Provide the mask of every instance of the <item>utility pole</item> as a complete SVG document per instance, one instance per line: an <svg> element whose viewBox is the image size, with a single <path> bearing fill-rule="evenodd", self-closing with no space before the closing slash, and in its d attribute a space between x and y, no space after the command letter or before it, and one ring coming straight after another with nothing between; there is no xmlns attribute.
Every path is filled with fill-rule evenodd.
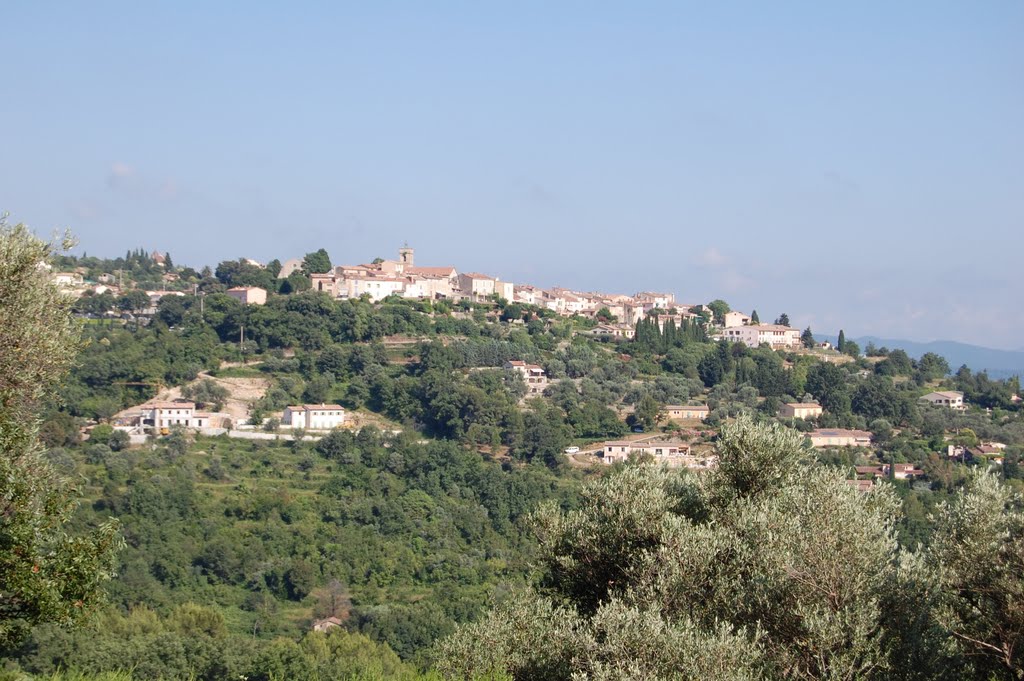
<svg viewBox="0 0 1024 681"><path fill-rule="evenodd" d="M200 312L201 320L203 320L204 312L204 303L205 293L198 291L199 284L193 284L194 296L199 298L200 302Z"/></svg>

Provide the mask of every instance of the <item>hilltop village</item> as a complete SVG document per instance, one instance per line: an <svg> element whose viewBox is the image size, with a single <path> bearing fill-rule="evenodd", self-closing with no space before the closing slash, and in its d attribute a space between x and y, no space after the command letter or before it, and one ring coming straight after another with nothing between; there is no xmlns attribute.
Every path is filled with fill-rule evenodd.
<svg viewBox="0 0 1024 681"><path fill-rule="evenodd" d="M550 332L553 319L564 319L562 348L574 337L586 337L611 350L612 361L636 363L637 350L664 349L660 372L676 373L671 367L687 344L723 350L692 360L682 374L698 381L682 390L647 391L662 398L639 400L634 395L608 396L602 408L621 425L605 429L611 435L630 434L628 439L593 440L597 432L579 432L562 452L577 463L598 462L608 465L646 456L666 464L700 470L716 465L710 445L716 424L736 410L719 393L729 383L744 404L804 430L809 448L870 452L900 432L901 409L907 413L906 400L959 414L969 410L963 390L929 389L963 387L965 380L950 380L942 357L926 356L916 363L902 352L868 347L864 357L856 344L840 338L841 348L815 340L811 329L792 329L784 312L772 323L762 323L757 314L734 311L723 301L680 303L673 293L641 292L632 295L537 287L475 272L461 272L454 266L416 265L414 249L405 245L394 260L378 258L367 264L333 265L324 249L302 258L264 264L247 258L220 263L214 271L175 267L166 253L137 251L113 262L84 258L66 271L53 271L53 280L76 301L76 309L86 317L134 325L183 320L185 307L203 309L221 295L251 309L311 290L337 302L357 302L378 308L398 305L458 319L500 323L511 338L517 326L532 334L538 321ZM375 418L336 402L284 404L267 414L265 399L236 400L236 409L210 412L207 405L222 407L230 395L207 374L198 385L173 392L173 401L158 396L110 415L112 424L140 444L150 435L168 435L172 428L183 428L211 436L317 439L337 428L357 429ZM527 410L535 397L552 401L571 386L578 392L588 382L586 372L573 372L562 362L552 362L534 347L464 371L469 373L491 365L515 377L523 386L514 402ZM995 439L963 438L956 427L931 449L939 462L964 461L972 457L1002 466L1006 444ZM852 462L850 483L866 490L875 478L926 479L923 462L877 462L859 455ZM856 392L878 374L886 375L889 405L855 410ZM379 339L390 350L413 354L416 339L399 334ZM1016 383L990 383L1005 390L1004 408L1020 405ZM254 322L248 332L252 351L272 350ZM246 349L246 324L237 323L238 348ZM764 386L764 373L780 372L779 386ZM911 396L899 376L914 376L917 388ZM214 403L193 398L206 390L220 395ZM977 405L991 415L991 398ZM641 370L631 383L647 385ZM970 371L962 368L957 377L970 378ZM294 354L294 345L280 349Z"/></svg>

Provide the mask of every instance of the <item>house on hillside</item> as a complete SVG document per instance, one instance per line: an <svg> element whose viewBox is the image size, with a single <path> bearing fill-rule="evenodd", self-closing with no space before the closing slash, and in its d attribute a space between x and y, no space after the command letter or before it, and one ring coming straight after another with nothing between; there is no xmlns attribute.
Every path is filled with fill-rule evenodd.
<svg viewBox="0 0 1024 681"><path fill-rule="evenodd" d="M836 429L816 429L806 435L814 448L828 447L867 447L871 445L872 439L872 433L860 430Z"/></svg>
<svg viewBox="0 0 1024 681"><path fill-rule="evenodd" d="M919 398L922 401L926 401L934 405L941 406L956 410L965 410L964 397L963 393L958 391L939 391L926 394Z"/></svg>
<svg viewBox="0 0 1024 681"><path fill-rule="evenodd" d="M657 460L661 460L688 455L690 451L690 446L684 443L663 441L609 441L604 444L602 451L603 462L608 465L620 461L625 461L631 456L649 454Z"/></svg>
<svg viewBox="0 0 1024 681"><path fill-rule="evenodd" d="M604 443L600 455L604 464L608 465L627 460L631 457L642 456L651 456L655 462L674 468L684 467L693 470L707 470L717 465L717 458L713 455L695 455L688 444L674 441L650 440L652 441L611 441Z"/></svg>
<svg viewBox="0 0 1024 681"><path fill-rule="evenodd" d="M58 286L64 288L71 288L84 285L84 280L83 275L77 272L58 272L51 275L54 283Z"/></svg>
<svg viewBox="0 0 1024 681"><path fill-rule="evenodd" d="M549 383L545 371L540 365L530 364L521 360L512 360L506 362L503 366L503 368L517 371L521 374L528 388L528 395L537 395L543 393Z"/></svg>
<svg viewBox="0 0 1024 681"><path fill-rule="evenodd" d="M799 348L802 344L800 337L800 330L776 324L761 324L755 325L728 327L720 331L715 337L721 340L726 340L732 342L739 342L750 347L758 347L762 345L767 345L774 349Z"/></svg>
<svg viewBox="0 0 1024 681"><path fill-rule="evenodd" d="M902 480L911 480L923 475L923 471L915 468L913 464L904 463L892 464L894 465L887 464L868 466L860 466L854 467L858 477L870 479L885 479L889 477L891 473L893 479Z"/></svg>
<svg viewBox="0 0 1024 681"><path fill-rule="evenodd" d="M675 295L671 293L663 293L646 291L637 293L633 296L633 300L640 305L646 304L651 306L650 309L659 309L666 310L675 307Z"/></svg>
<svg viewBox="0 0 1024 681"><path fill-rule="evenodd" d="M621 324L599 324L587 333L596 337L611 338L623 338L630 339L635 336L635 327Z"/></svg>
<svg viewBox="0 0 1024 681"><path fill-rule="evenodd" d="M320 404L318 405L309 405L289 406L285 408L281 422L282 426L295 429L322 430L328 430L342 426L345 418L344 408L336 404Z"/></svg>
<svg viewBox="0 0 1024 681"><path fill-rule="evenodd" d="M813 403L784 403L779 408L779 416L783 418L790 418L811 419L822 415L823 409L820 405Z"/></svg>
<svg viewBox="0 0 1024 681"><path fill-rule="evenodd" d="M310 275L311 285L311 290L327 293L333 298L339 297L339 281L334 268L326 273L314 273Z"/></svg>
<svg viewBox="0 0 1024 681"><path fill-rule="evenodd" d="M724 315L724 328L730 328L744 326L750 324L752 320L751 316L735 311L730 311Z"/></svg>
<svg viewBox="0 0 1024 681"><path fill-rule="evenodd" d="M181 401L154 401L140 405L140 411L138 425L161 429L176 426L188 428L204 428L210 426L211 414L196 412L196 406L193 401Z"/></svg>
<svg viewBox="0 0 1024 681"><path fill-rule="evenodd" d="M866 480L845 480L846 484L854 488L860 492L868 492L873 488L874 484L873 479L868 479Z"/></svg>
<svg viewBox="0 0 1024 681"><path fill-rule="evenodd" d="M323 633L333 628L343 626L343 621L334 616L317 620L313 622L311 629L315 632Z"/></svg>
<svg viewBox="0 0 1024 681"><path fill-rule="evenodd" d="M247 286L232 287L226 291L227 295L238 300L244 304L262 305L266 303L267 297L267 291L261 287Z"/></svg>
<svg viewBox="0 0 1024 681"><path fill-rule="evenodd" d="M707 405L684 406L678 405L666 405L663 410L667 417L671 420L698 420L703 421L708 417L710 410Z"/></svg>
<svg viewBox="0 0 1024 681"><path fill-rule="evenodd" d="M482 299L495 294L495 284L496 280L492 277L479 273L471 272L458 274L459 291L465 296L475 300Z"/></svg>

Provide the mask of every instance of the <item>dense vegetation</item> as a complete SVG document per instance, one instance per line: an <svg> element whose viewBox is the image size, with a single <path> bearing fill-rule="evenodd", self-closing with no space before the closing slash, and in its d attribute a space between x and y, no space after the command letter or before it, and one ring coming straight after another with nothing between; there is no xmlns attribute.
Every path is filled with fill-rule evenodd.
<svg viewBox="0 0 1024 681"><path fill-rule="evenodd" d="M115 261L67 257L60 269L85 268L87 277L113 271L138 288L78 299L85 343L55 399L46 404L39 433L51 468L80 485L84 501L75 514L69 537L119 525L127 546L118 553L118 577L104 588L107 604L78 629L49 617L6 645L8 666L41 675L65 668L96 672L131 669L134 678L343 678L349 675L415 678L436 663L449 674L510 674L519 678L658 676L677 668L692 676L802 677L899 675L898 655L910 655L922 679L957 674L1011 674L1020 668L948 640L955 621L971 619L951 596L970 586L953 538L970 527L986 532L970 557L996 567L973 576L1016 594L1017 509L1024 427L1016 380L996 381L962 368L953 374L943 359L842 342L841 352L818 350L808 328L798 352L711 341L706 324L730 311L725 301L712 301L693 322L658 324L659 309L638 323L634 340L592 336L597 319L558 317L546 309L499 300L479 302L334 300L309 288L308 272L323 271L325 253L308 254L303 270L278 280L279 262L263 268L240 259L200 271L159 264L139 250ZM387 427L333 432L317 442L196 437L177 430L135 448L105 421L171 385L212 406L228 398L214 378L233 372L265 378L270 388L251 406L250 419L272 433L285 405L334 401ZM568 465L563 448L622 436L632 428L717 448L727 464L707 479L638 467L613 474ZM762 433L782 403L813 400L826 409L818 420L784 422L798 432L826 426L870 429L874 447L810 451L792 436ZM831 537L839 548L820 565L846 599L835 609L780 566L773 542L807 564ZM925 471L920 481L895 481L865 496L845 485L854 465L909 463ZM501 367L514 358L540 364L551 381L543 397L530 397L519 373ZM711 416L694 431L664 419L665 404L707 403ZM961 389L973 408L963 413L922 404L917 397L935 389ZM244 306L223 291L233 285L259 285L275 293L263 306ZM1000 456L948 457L947 446L970 448L993 439L1007 444ZM993 626L1015 623L1010 601L1000 596L982 618ZM313 620L330 615L342 622L327 634L308 632ZM147 290L167 287L186 295L164 295L150 315ZM910 579L920 600L897 600ZM581 479L600 477L581 497ZM977 508L989 509L990 526L978 520ZM920 618L896 621L914 607ZM674 658L642 646L668 647ZM479 621L491 601L499 608Z"/></svg>
<svg viewBox="0 0 1024 681"><path fill-rule="evenodd" d="M522 534L521 518L543 499L559 499L570 505L574 492L543 466L500 467L451 443L418 444L411 436L385 437L368 427L356 436L341 431L317 443L246 442L225 438L201 438L181 452L171 439L151 450L90 451L85 462L71 465L63 472L90 478L89 505L78 514L81 525L91 525L113 515L120 519L128 545L121 553L120 575L107 592L113 608L86 630L69 631L40 626L17 653L25 669L48 673L58 664L87 669L111 669L131 659L137 677L180 677L191 671L199 678L269 678L284 643L300 640L314 618L335 616L368 638L351 639L366 648L369 640L383 642L407 660L483 608L497 584L523 582L531 549Z"/></svg>
<svg viewBox="0 0 1024 681"><path fill-rule="evenodd" d="M775 424L758 424L744 418L723 427L718 469L700 477L648 465L630 466L586 487L581 508L567 512L547 504L533 519L541 547L542 580L535 587L517 592L481 621L466 626L442 645L440 668L459 679L506 672L516 679L622 678L809 679L837 678L908 679L1021 678L1024 671L1020 648L1024 642L1024 514L1020 499L990 475L979 474L939 512L931 546L910 550L899 547L894 530L900 503L890 487L882 485L865 494L850 487L836 472L802 462L807 453L799 437Z"/></svg>

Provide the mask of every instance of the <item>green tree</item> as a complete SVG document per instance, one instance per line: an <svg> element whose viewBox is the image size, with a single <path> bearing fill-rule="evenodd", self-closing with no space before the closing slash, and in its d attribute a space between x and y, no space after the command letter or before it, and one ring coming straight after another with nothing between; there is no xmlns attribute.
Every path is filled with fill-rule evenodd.
<svg viewBox="0 0 1024 681"><path fill-rule="evenodd" d="M939 625L970 662L970 671L960 677L1024 679L1024 524L1021 500L991 474L976 475L951 503L945 504L939 510L935 535L926 559L939 579L935 591L940 605L935 611Z"/></svg>
<svg viewBox="0 0 1024 681"><path fill-rule="evenodd" d="M804 389L811 393L826 412L840 416L850 413L850 392L846 382L846 372L833 364L822 361L807 370L807 380Z"/></svg>
<svg viewBox="0 0 1024 681"><path fill-rule="evenodd" d="M311 283L310 278L301 271L294 271L286 278L281 280L279 290L281 294L288 294L297 293L311 289Z"/></svg>
<svg viewBox="0 0 1024 681"><path fill-rule="evenodd" d="M882 376L871 376L858 385L852 396L852 408L855 413L870 419L883 418L897 424L904 424L909 421L915 408L907 396L896 391L890 379Z"/></svg>
<svg viewBox="0 0 1024 681"><path fill-rule="evenodd" d="M756 310L756 309L752 311L751 318L751 323L757 325L755 324L760 324L760 321L759 316Z"/></svg>
<svg viewBox="0 0 1024 681"><path fill-rule="evenodd" d="M892 525L900 506L892 491L884 487L870 494L857 493L836 472L800 463L805 455L802 437L775 424L758 424L744 417L721 429L718 468L698 478L652 465L628 465L618 473L589 484L582 493L579 508L565 512L548 503L534 517L543 571L540 588L518 592L478 622L466 626L440 646L439 668L457 679L506 674L515 679L626 678L820 679L825 678L888 678L905 660L893 659L887 637L902 632L895 614L912 611L899 600L908 587Z"/></svg>
<svg viewBox="0 0 1024 681"><path fill-rule="evenodd" d="M815 344L815 339L810 327L808 327L801 333L801 342L805 348L813 348Z"/></svg>
<svg viewBox="0 0 1024 681"><path fill-rule="evenodd" d="M28 627L43 621L69 625L94 608L102 597L102 584L113 575L113 558L120 541L114 523L107 523L87 535L71 535L67 526L75 507L76 491L44 462L38 438L38 413L40 401L64 373L79 348L79 329L70 314L70 302L49 279L48 272L39 265L48 261L54 248L36 237L23 225L10 226L0 219L0 494L4 509L0 516L0 645L9 644L24 634ZM69 239L61 245L71 247Z"/></svg>
<svg viewBox="0 0 1024 681"><path fill-rule="evenodd" d="M925 381L932 380L944 377L950 373L950 368L946 359L935 353L928 352L921 357L917 364L917 369L919 373Z"/></svg>
<svg viewBox="0 0 1024 681"><path fill-rule="evenodd" d="M837 350L842 353L845 349L845 332L841 329L839 332L837 343Z"/></svg>
<svg viewBox="0 0 1024 681"><path fill-rule="evenodd" d="M230 391L212 379L205 378L195 383L185 386L182 390L182 397L195 401L200 408L210 408L214 411L220 411L230 396Z"/></svg>
<svg viewBox="0 0 1024 681"><path fill-rule="evenodd" d="M636 406L632 416L630 425L638 425L647 430L653 429L660 419L661 411L660 404L649 394L643 396Z"/></svg>
<svg viewBox="0 0 1024 681"><path fill-rule="evenodd" d="M329 272L332 266L330 258L326 250L322 248L314 252L308 253L304 257L302 265L302 272L307 276L313 274Z"/></svg>
<svg viewBox="0 0 1024 681"><path fill-rule="evenodd" d="M775 320L775 324L781 325L786 327L790 326L790 320L787 313L783 313Z"/></svg>
<svg viewBox="0 0 1024 681"><path fill-rule="evenodd" d="M130 312L137 312L150 306L150 299L144 290L133 289L116 298L116 306L123 311Z"/></svg>
<svg viewBox="0 0 1024 681"><path fill-rule="evenodd" d="M708 303L708 307L712 310L714 322L722 326L725 322L725 316L731 309L727 302L719 298Z"/></svg>

